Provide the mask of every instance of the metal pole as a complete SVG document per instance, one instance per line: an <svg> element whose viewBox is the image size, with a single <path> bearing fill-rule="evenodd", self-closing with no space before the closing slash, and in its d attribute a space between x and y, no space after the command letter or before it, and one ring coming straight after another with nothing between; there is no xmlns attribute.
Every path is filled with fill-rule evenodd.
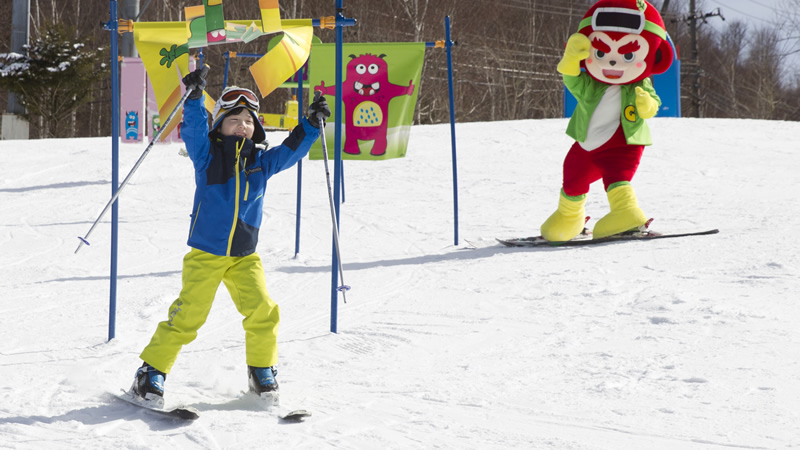
<svg viewBox="0 0 800 450"><path fill-rule="evenodd" d="M138 53L135 45L133 33L124 33L120 39L120 51L123 57L137 57ZM140 14L140 0L128 0L122 3L121 19L136 20Z"/></svg>
<svg viewBox="0 0 800 450"><path fill-rule="evenodd" d="M12 25L10 45L10 51L20 53L24 52L24 46L29 43L30 30L30 4L29 0L13 0L12 13ZM12 114L21 114L25 112L23 107L19 103L15 94L9 92L7 111Z"/></svg>
<svg viewBox="0 0 800 450"><path fill-rule="evenodd" d="M119 72L118 49L118 37L117 0L110 0L110 20L106 27L111 33L111 46L110 50L112 103L112 129L111 133L112 145L112 178L111 185L113 198L118 197L119 171ZM116 306L118 246L118 203L114 202L112 209L111 230L110 293L108 338L110 342L115 336L115 328Z"/></svg>
<svg viewBox="0 0 800 450"><path fill-rule="evenodd" d="M319 121L321 132L320 137L322 141L322 147L324 164L329 197L330 208L332 219L332 225L334 246L336 261L338 261L338 271L341 284L337 287L337 291L342 292L343 299L346 304L346 297L345 292L351 288L344 283L343 271L339 241L338 226L337 218L335 212L334 201L331 192L331 185L330 174L328 164L328 154L326 138L324 131L324 117L322 113L318 113L317 117ZM321 91L315 92L315 99L319 98Z"/></svg>
<svg viewBox="0 0 800 450"><path fill-rule="evenodd" d="M300 252L300 240L301 210L302 174L303 162L301 159L297 164L297 188L296 219L295 259ZM302 66L298 72L298 86L297 91L298 113L298 124L302 123L304 103L303 98L303 83L304 69ZM324 134L324 129L321 130Z"/></svg>
<svg viewBox="0 0 800 450"><path fill-rule="evenodd" d="M223 90L227 87L227 83L228 75L230 60L230 52L226 52L224 53L225 61L225 67L223 85Z"/></svg>
<svg viewBox="0 0 800 450"><path fill-rule="evenodd" d="M342 149L341 145L342 129L342 87L343 19L343 0L336 0L335 55L336 86L335 91L335 109L336 113L335 122L334 163L334 190L333 195L336 227L340 224L341 167ZM330 331L336 334L338 318L338 270L339 262L334 242L332 254L331 301Z"/></svg>
<svg viewBox="0 0 800 450"><path fill-rule="evenodd" d="M689 7L689 27L691 54L693 67L692 80L692 101L694 108L694 117L701 117L700 113L699 72L700 71L697 44L697 14L695 0L690 0Z"/></svg>
<svg viewBox="0 0 800 450"><path fill-rule="evenodd" d="M445 22L446 42L448 77L449 95L450 122L452 157L453 187L454 209L454 245L459 245L458 198L457 167L456 137L455 130L454 84L453 79L452 48L454 44L451 38L450 17L446 15Z"/></svg>

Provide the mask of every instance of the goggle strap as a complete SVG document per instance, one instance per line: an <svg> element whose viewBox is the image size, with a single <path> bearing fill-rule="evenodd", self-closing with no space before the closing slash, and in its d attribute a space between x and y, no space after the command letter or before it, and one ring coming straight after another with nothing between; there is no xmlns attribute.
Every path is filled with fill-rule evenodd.
<svg viewBox="0 0 800 450"><path fill-rule="evenodd" d="M657 24L650 21L645 21L644 27L644 31L648 31L654 34L663 40L666 40L666 31L662 27ZM592 24L592 16L584 18L579 25L579 30L581 30L588 26L589 28ZM602 26L598 31L613 31L606 29L604 30ZM620 31L618 30L612 30L615 31Z"/></svg>

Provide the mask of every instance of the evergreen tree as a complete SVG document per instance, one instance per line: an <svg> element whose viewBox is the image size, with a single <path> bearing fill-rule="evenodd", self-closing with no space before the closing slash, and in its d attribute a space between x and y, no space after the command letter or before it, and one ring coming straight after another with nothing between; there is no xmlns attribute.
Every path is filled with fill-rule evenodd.
<svg viewBox="0 0 800 450"><path fill-rule="evenodd" d="M25 118L30 121L39 119L43 137L68 137L73 135L68 131L73 127L74 113L79 107L92 100L93 86L97 81L107 77L110 70L107 64L103 63L107 58L104 48L88 49L80 38L76 38L74 33L59 25L52 25L44 34L25 47L27 54L10 53L0 54L0 87L16 94L20 102L26 109Z"/></svg>

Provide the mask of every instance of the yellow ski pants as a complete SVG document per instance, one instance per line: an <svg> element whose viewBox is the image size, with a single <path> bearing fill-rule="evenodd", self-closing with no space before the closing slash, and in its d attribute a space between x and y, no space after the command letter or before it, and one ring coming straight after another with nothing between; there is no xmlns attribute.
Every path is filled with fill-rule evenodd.
<svg viewBox="0 0 800 450"><path fill-rule="evenodd" d="M270 297L267 291L263 265L257 253L242 257L218 256L193 248L183 259L182 289L178 298L171 305L167 320L160 322L150 342L140 355L141 359L160 371L169 373L182 347L195 339L199 328L205 323L220 283L224 283L238 311L244 316L243 327L245 331L246 361L248 365L258 367L271 367L277 363L277 336L280 312L279 307Z"/></svg>

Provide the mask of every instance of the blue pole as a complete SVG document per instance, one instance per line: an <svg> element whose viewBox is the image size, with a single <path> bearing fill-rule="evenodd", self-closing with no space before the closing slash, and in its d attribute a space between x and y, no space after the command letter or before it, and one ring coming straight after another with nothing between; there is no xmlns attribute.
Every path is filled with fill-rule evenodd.
<svg viewBox="0 0 800 450"><path fill-rule="evenodd" d="M446 15L445 22L447 59L449 94L450 123L452 155L453 185L454 211L454 245L459 245L458 199L457 176L457 158L456 145L455 122L454 90L452 56L452 47L454 44L451 38L450 17Z"/></svg>
<svg viewBox="0 0 800 450"><path fill-rule="evenodd" d="M336 7L337 13L336 18L335 41L336 45L335 68L336 73L335 106L336 115L335 119L334 164L334 202L337 227L340 222L341 171L342 150L341 146L342 124L342 90L343 18L343 0L336 0ZM334 242L332 246L331 305L330 331L337 334L338 310L338 271L339 263Z"/></svg>
<svg viewBox="0 0 800 450"><path fill-rule="evenodd" d="M111 33L111 41L110 56L111 60L112 122L111 136L112 140L112 197L116 194L119 182L119 79L117 2L116 0L110 0L110 20L106 27ZM114 202L112 206L111 231L110 290L108 338L110 342L115 336L115 327L116 305L118 245L118 202Z"/></svg>
<svg viewBox="0 0 800 450"><path fill-rule="evenodd" d="M227 85L228 73L229 69L230 59L230 52L226 52L224 53L225 61L225 67L223 85L223 90Z"/></svg>
<svg viewBox="0 0 800 450"><path fill-rule="evenodd" d="M301 202L302 180L302 159L297 164L297 193L296 216L296 231L295 254L295 259L300 252L300 235L301 213ZM298 86L297 91L298 113L298 123L302 123L304 107L303 94L303 82L304 70L302 66L298 72Z"/></svg>

